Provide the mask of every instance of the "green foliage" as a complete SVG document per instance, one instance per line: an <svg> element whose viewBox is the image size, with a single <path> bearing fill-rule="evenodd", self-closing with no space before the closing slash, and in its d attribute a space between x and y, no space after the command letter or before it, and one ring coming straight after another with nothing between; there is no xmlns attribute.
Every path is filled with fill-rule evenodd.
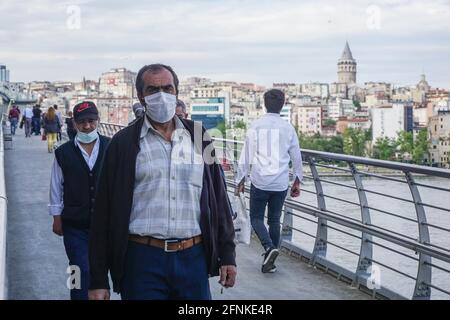
<svg viewBox="0 0 450 320"><path fill-rule="evenodd" d="M334 126L336 125L336 121L333 119L326 119L324 122L324 126Z"/></svg>
<svg viewBox="0 0 450 320"><path fill-rule="evenodd" d="M359 129L347 128L343 134L344 144L343 149L345 154L357 156L365 156L365 145L367 140L366 131Z"/></svg>
<svg viewBox="0 0 450 320"><path fill-rule="evenodd" d="M383 137L385 138L379 138L377 139L373 149L373 157L377 159L386 160L393 160L394 158L397 145L396 141L387 137Z"/></svg>
<svg viewBox="0 0 450 320"><path fill-rule="evenodd" d="M412 154L413 152L414 147L413 134L412 132L400 131L398 135L398 137L396 143L398 145L400 153L407 153Z"/></svg>
<svg viewBox="0 0 450 320"><path fill-rule="evenodd" d="M417 164L423 164L424 158L424 157L428 152L428 136L427 129L425 128L420 130L416 138L413 149L412 154L413 161Z"/></svg>
<svg viewBox="0 0 450 320"><path fill-rule="evenodd" d="M303 134L299 134L299 141L301 149L308 149L327 152L343 154L343 141L342 136L324 137L319 134L315 134L314 136L307 136Z"/></svg>
<svg viewBox="0 0 450 320"><path fill-rule="evenodd" d="M246 123L242 120L237 120L235 123L234 128L237 129L242 129L246 130L247 126Z"/></svg>

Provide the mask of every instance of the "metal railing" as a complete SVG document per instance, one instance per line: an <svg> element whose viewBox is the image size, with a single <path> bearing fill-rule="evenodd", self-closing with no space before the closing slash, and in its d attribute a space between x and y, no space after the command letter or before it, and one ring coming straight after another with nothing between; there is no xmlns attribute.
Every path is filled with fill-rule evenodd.
<svg viewBox="0 0 450 320"><path fill-rule="evenodd" d="M289 252L316 266L337 276L365 291L369 291L372 295L389 298L405 298L398 291L376 283L375 266L395 273L403 278L414 281L414 289L411 295L412 299L430 299L432 290L441 293L444 298L450 298L450 246L448 242L443 246L433 242L430 236L430 229L438 230L443 233L442 239L450 239L450 210L450 200L443 206L423 201L419 187L443 192L442 199L450 199L450 174L449 170L399 163L310 150L302 150L303 165L310 167L305 172L302 192L316 197L313 201L306 202L288 198L285 203L284 217L282 225L284 233L282 247ZM221 139L215 139L215 144L221 162L230 173L227 182L230 187L236 187L233 179L236 163L243 145L240 141ZM410 236L404 232L397 232L393 225L382 226L373 222L374 212L414 224L419 236ZM374 248L379 248L409 260L416 265L416 275L412 275L395 265L391 259L381 261L374 259ZM354 270L349 270L326 259L329 246L333 247L357 257L358 261ZM379 201L369 201L369 196L376 196L408 204L414 208L394 212L379 205ZM328 236L330 230L352 238L359 242L359 251L352 250L342 244L331 241ZM293 231L314 239L312 250L306 250L293 241ZM339 194L330 194L324 191L329 184L341 191L345 189L355 193L358 200L347 200ZM395 189L389 189L389 182L406 185L409 190L410 199L397 194ZM379 191L366 188L364 178L381 180L386 187ZM449 187L419 183L425 178L442 178L449 183ZM315 232L307 232L301 229L302 223L293 224L294 218L316 225ZM440 283L433 282L433 270L437 270L444 274L442 283L449 283L449 288L443 288ZM427 215L428 210L438 211L441 224L428 222ZM349 205L359 209L359 218L352 217L348 212ZM354 184L344 183L335 178L337 171L341 179L346 176L352 180ZM333 210L328 207L331 201L338 203L342 210ZM407 217L409 213L414 213L415 218ZM381 170L388 171L383 173L376 173ZM312 184L313 189L305 188Z"/></svg>
<svg viewBox="0 0 450 320"><path fill-rule="evenodd" d="M7 202L5 182L4 165L3 125L5 117L6 106L0 106L0 171L0 300L5 300L7 297L7 288L6 265L6 243L7 221Z"/></svg>
<svg viewBox="0 0 450 320"><path fill-rule="evenodd" d="M285 203L282 226L283 234L281 247L288 253L299 258L376 297L385 298L408 298L408 295L402 294L394 287L377 283L377 268L394 273L403 281L413 281L414 288L409 297L416 299L430 299L432 292L437 292L450 299L450 243L439 244L430 237L430 229L444 233L443 239L450 239L450 222L448 228L444 223L450 221L450 200L443 205L423 201L421 189L443 192L442 199L450 199L450 185L432 185L419 182L425 178L440 179L450 183L450 170L316 151L301 149L305 173L300 201L288 197ZM235 187L234 176L236 169L236 163L243 145L241 141L222 139L214 139L217 157L222 164L227 175L227 184L232 192ZM327 258L330 246L358 259L353 271ZM414 268L416 275L396 265L399 261L388 258L374 259L374 249L382 250L408 260L410 268ZM405 232L395 230L393 223L386 226L371 222L380 215L414 225ZM359 243L358 250L353 250L345 245L332 240L328 235L331 231L350 237ZM393 210L382 206L385 201L374 201L369 197L379 197L409 205L410 209ZM99 127L100 133L111 136L124 127L103 122ZM308 250L295 241L296 234L306 236L313 240L312 250ZM381 190L369 189L366 185L367 179L374 181L383 181ZM441 282L433 278L435 269L443 275L440 279L449 280L449 286L444 288ZM396 193L399 184L407 186L409 198ZM343 190L350 190L358 200L347 200L341 194ZM311 231L302 230L301 220L315 225L315 230ZM430 223L427 219L431 211L434 216L439 211L438 223ZM359 212L358 217L350 216L348 206L356 208ZM335 194L326 193L327 186L334 186L339 192ZM343 183L334 176L346 177L354 183ZM331 209L331 202L340 203L341 209ZM303 201L304 194L314 196L313 201ZM389 189L389 183L397 184L394 189ZM249 198L249 188L246 186L246 197ZM416 231L418 235L408 235Z"/></svg>

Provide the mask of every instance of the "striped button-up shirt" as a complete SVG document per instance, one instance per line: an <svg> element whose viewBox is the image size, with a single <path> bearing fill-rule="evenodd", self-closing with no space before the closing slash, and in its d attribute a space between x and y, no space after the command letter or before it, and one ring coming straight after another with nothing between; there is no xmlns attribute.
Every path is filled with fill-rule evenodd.
<svg viewBox="0 0 450 320"><path fill-rule="evenodd" d="M137 156L136 165L136 173L132 206L129 229L129 234L135 234L163 239L188 238L201 234L200 225L200 199L202 187L204 165L202 155L195 151L189 132L185 129L181 121L175 116L176 129L172 136L172 142L165 140L161 134L154 128L146 117L140 134L140 151Z"/></svg>

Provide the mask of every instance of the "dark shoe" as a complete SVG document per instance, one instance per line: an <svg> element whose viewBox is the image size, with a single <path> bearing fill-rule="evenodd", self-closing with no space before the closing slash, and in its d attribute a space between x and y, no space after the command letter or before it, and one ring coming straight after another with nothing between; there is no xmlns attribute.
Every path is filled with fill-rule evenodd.
<svg viewBox="0 0 450 320"><path fill-rule="evenodd" d="M266 253L264 255L264 259L261 271L264 273L267 273L274 269L276 270L274 263L279 254L279 250L275 248L270 248L272 249L268 249Z"/></svg>
<svg viewBox="0 0 450 320"><path fill-rule="evenodd" d="M273 268L268 271L268 273L275 273L277 271L277 267L274 265L273 264Z"/></svg>

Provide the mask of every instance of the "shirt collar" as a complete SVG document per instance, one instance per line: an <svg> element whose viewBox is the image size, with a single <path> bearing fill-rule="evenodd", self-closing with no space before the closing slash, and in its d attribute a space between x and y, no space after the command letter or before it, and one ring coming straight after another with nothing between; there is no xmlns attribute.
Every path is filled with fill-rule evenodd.
<svg viewBox="0 0 450 320"><path fill-rule="evenodd" d="M75 136L74 140L74 144L81 150L84 150L81 146ZM99 136L96 140L93 150L99 146L100 140L100 134Z"/></svg>
<svg viewBox="0 0 450 320"><path fill-rule="evenodd" d="M140 137L141 139L145 137L148 133L150 131L152 131L154 134L157 131L151 123L147 115L144 115L144 120L140 135ZM175 122L175 129L185 129L184 125L178 117L179 116L174 116Z"/></svg>
<svg viewBox="0 0 450 320"><path fill-rule="evenodd" d="M274 117L280 117L280 114L278 113L266 113L265 116Z"/></svg>

